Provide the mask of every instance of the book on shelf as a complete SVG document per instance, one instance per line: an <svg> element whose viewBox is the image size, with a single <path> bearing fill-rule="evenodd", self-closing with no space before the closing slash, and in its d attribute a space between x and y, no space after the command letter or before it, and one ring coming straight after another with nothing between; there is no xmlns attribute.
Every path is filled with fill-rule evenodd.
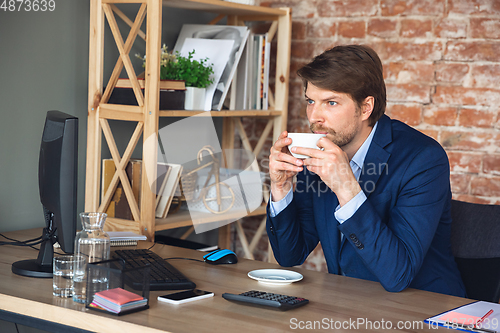
<svg viewBox="0 0 500 333"><path fill-rule="evenodd" d="M119 180L109 204L105 212L109 217L113 217L131 220L133 219L132 212L127 198L126 197L121 181ZM141 176L142 172L142 160L131 159L128 163L125 169L129 181L136 201L138 203L140 199ZM103 159L102 186L102 197L104 198L113 177L116 171L116 167L114 161L111 159Z"/></svg>
<svg viewBox="0 0 500 333"><path fill-rule="evenodd" d="M237 89L235 106L236 110L243 110L250 109L249 102L249 97L248 97L251 93L251 84L250 86L251 78L251 59L253 47L253 33L250 33L249 37L242 54L240 60L238 64L236 76L236 89Z"/></svg>
<svg viewBox="0 0 500 333"><path fill-rule="evenodd" d="M117 314L121 313L121 312L138 308L147 305L147 300L141 296L121 288L115 288L97 292L94 296L91 306Z"/></svg>
<svg viewBox="0 0 500 333"><path fill-rule="evenodd" d="M133 216L120 179L118 183L108 206L105 212L111 217L133 220ZM142 160L138 159L131 159L127 165L126 169L126 173L130 183L135 200L139 205L140 199L140 192L142 181ZM159 204L170 174L171 167L168 163L157 162L157 179L150 185L157 195L156 198L156 208ZM112 159L103 159L102 186L102 199L107 191L116 171L116 167ZM131 241L129 245L135 245Z"/></svg>
<svg viewBox="0 0 500 333"><path fill-rule="evenodd" d="M165 218L167 214L171 204L176 189L177 189L182 172L183 168L181 164L173 164L167 163L171 170L167 178L166 176L166 182L163 186L163 191L157 195L161 196L157 205L155 215L158 218Z"/></svg>
<svg viewBox="0 0 500 333"><path fill-rule="evenodd" d="M269 87L270 55L270 51L271 45L268 36L267 32L264 38L263 45L264 51L263 74L263 90L262 109L264 110L268 110L269 102Z"/></svg>
<svg viewBox="0 0 500 333"><path fill-rule="evenodd" d="M167 185L168 178L172 169L171 166L166 163L162 163L158 162L157 175L157 177L155 181L156 194L156 198L155 209L157 208L159 204L166 185Z"/></svg>
<svg viewBox="0 0 500 333"><path fill-rule="evenodd" d="M198 52L208 55L209 62L214 62L219 61L221 57L226 55L219 55L204 49L203 43L194 41L190 39L223 40L231 41L233 42L229 48L228 58L222 67L222 71L219 76L216 69L216 64L214 64L214 71L216 72L214 76L213 91L207 88L207 96L211 101L211 109L219 111L221 110L238 67L238 65L244 51L250 31L247 26L219 25L184 24L179 34L174 50L179 52L184 55L183 52L190 52L194 47L196 57ZM191 42L189 48L185 43ZM202 59L207 56L199 55ZM219 53L226 50L218 50Z"/></svg>
<svg viewBox="0 0 500 333"><path fill-rule="evenodd" d="M271 45L267 33L263 34L257 34L251 33L250 35L245 54L240 63L240 67L238 71L237 79L237 96L236 107L239 109L249 109L268 110L269 92L270 57Z"/></svg>
<svg viewBox="0 0 500 333"><path fill-rule="evenodd" d="M255 47L253 51L257 53L256 55L257 63L255 67L256 69L257 76L255 80L256 90L255 105L255 109L262 110L267 110L268 108L269 77L270 47L270 43L268 40L268 34L267 33L263 34L255 34Z"/></svg>

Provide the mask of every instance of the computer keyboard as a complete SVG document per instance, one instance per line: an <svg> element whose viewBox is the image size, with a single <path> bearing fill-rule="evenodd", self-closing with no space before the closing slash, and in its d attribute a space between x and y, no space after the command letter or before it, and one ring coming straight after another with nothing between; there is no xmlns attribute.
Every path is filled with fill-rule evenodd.
<svg viewBox="0 0 500 333"><path fill-rule="evenodd" d="M281 310L288 310L296 308L304 305L310 302L306 299L297 297L252 290L250 291L239 294L224 293L222 297L227 300L233 301L264 307L268 307L275 308Z"/></svg>
<svg viewBox="0 0 500 333"><path fill-rule="evenodd" d="M143 266L147 263L151 264L150 275L150 290L173 290L194 289L197 285L187 278L177 269L165 260L155 253L149 250L143 249L132 249L130 250L116 250L112 253L112 257L115 259L121 258L125 261L125 269L134 268ZM132 275L125 278L125 282L135 289L142 289L142 283L139 279L135 279Z"/></svg>

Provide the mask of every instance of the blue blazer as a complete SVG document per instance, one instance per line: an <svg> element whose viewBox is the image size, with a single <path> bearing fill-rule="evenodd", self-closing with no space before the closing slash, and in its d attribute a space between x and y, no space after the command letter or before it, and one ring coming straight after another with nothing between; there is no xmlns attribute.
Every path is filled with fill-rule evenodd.
<svg viewBox="0 0 500 333"><path fill-rule="evenodd" d="M336 219L334 213L338 203L336 196L321 180L318 176L305 170L297 175L297 181L292 203L275 217L270 217L268 206L267 231L277 262L283 266L301 265L321 241L329 272L379 282L388 291L401 291L408 287L458 296L465 296L465 289L451 252L450 237L451 216L450 212L451 196L448 158L444 150L436 141L401 122L384 115L380 120L365 159L359 182L367 198L351 218L340 224Z"/></svg>

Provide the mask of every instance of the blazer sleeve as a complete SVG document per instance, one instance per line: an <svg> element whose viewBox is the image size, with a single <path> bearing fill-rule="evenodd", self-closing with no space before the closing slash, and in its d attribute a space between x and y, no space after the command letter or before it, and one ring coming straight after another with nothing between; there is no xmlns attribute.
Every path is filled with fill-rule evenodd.
<svg viewBox="0 0 500 333"><path fill-rule="evenodd" d="M340 231L344 234L366 266L378 279L385 289L389 291L401 291L409 286L420 269L442 216L444 208L451 195L449 180L449 163L446 153L439 145L427 147L414 155L405 170L401 171L399 181L391 184L399 188L387 189L383 192L392 194L391 203L392 207L388 211L387 216L381 216L377 209L378 203L369 197L352 217L339 226Z"/></svg>
<svg viewBox="0 0 500 333"><path fill-rule="evenodd" d="M305 188L305 182L299 180L305 174L302 172L298 177L294 194L293 200L284 210L274 217L271 217L269 211L269 203L267 209L267 217L266 226L267 232L274 255L277 261L281 266L288 267L302 264L308 256L315 248L319 242L319 240L314 221L313 204L312 197Z"/></svg>

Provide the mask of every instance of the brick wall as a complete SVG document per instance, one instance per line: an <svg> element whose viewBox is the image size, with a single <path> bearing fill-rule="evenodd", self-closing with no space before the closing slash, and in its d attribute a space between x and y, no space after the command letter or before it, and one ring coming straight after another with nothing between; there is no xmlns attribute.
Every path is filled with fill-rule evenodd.
<svg viewBox="0 0 500 333"><path fill-rule="evenodd" d="M387 114L408 124L439 141L447 151L450 160L453 197L464 201L500 204L500 0L338 0L264 0L259 3L265 7L292 7L292 50L288 130L293 131L308 131L302 85L294 72L314 56L333 46L341 44L367 44L376 50L383 62L388 101ZM325 264L320 259L320 253L307 260L306 267L325 271Z"/></svg>

